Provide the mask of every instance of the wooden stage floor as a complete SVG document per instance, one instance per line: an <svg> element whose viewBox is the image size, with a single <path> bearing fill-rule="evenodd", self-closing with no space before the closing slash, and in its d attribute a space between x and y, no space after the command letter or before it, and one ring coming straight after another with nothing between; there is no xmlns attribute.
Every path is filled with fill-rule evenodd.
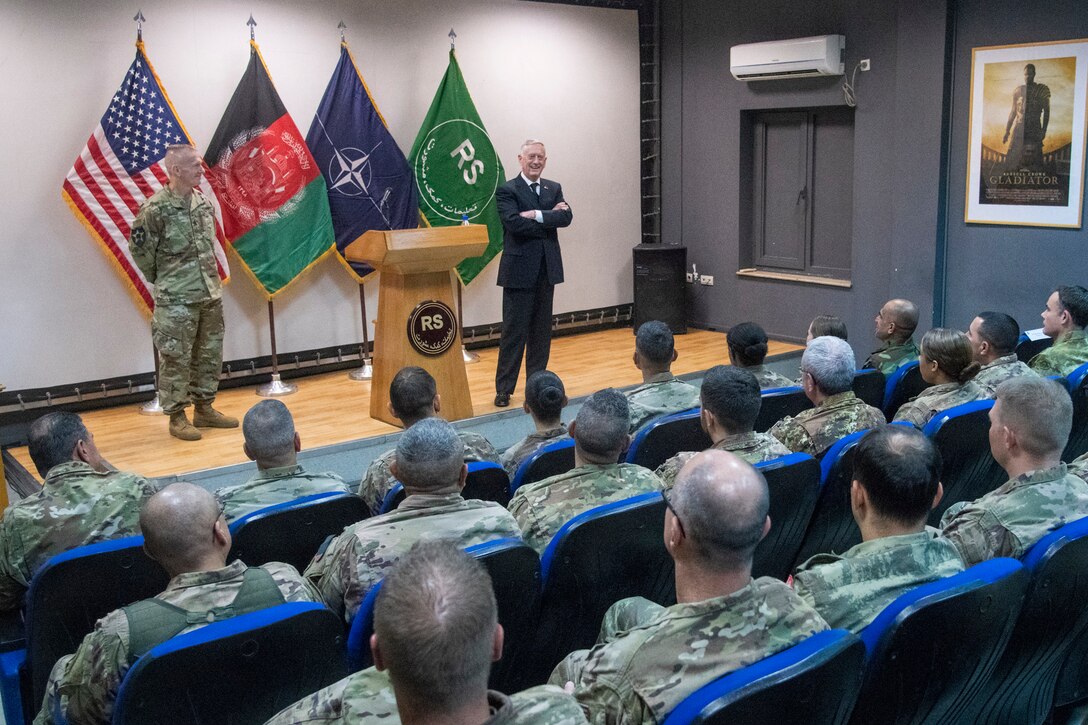
<svg viewBox="0 0 1088 725"><path fill-rule="evenodd" d="M82 416L103 455L118 468L151 477L185 473L244 462L241 430L203 430L204 438L197 442L180 442L167 433L167 416L143 416L134 405L86 412ZM293 414L305 449L390 433L399 429L369 417L370 383L349 380L345 370L294 380L300 389L295 394L281 398ZM573 399L604 387L624 387L641 383L641 375L631 362L635 338L628 327L553 339L549 368L563 379L569 397ZM679 357L672 370L676 374L695 373L728 361L724 333L694 330L675 337ZM497 346L478 350L480 361L466 367L476 417L504 410L493 406ZM217 399L216 408L241 419L249 408L260 400L252 387L224 390ZM771 341L770 356L801 350L801 346ZM25 447L10 449L15 458L33 474L34 469ZM511 404L519 407L523 400L524 370Z"/></svg>

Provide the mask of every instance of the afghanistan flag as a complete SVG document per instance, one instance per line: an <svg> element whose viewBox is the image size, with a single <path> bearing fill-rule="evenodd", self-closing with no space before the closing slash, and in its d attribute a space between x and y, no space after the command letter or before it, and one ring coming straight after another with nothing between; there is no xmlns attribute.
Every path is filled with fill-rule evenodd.
<svg viewBox="0 0 1088 725"><path fill-rule="evenodd" d="M255 42L251 41L251 59L210 143L206 156L209 179L222 207L225 232L243 265L270 299L333 248L334 238L325 183L300 133L277 94Z"/></svg>
<svg viewBox="0 0 1088 725"><path fill-rule="evenodd" d="M412 148L410 157L419 193L419 208L431 226L447 226L461 224L465 216L473 223L488 225L489 243L483 255L463 261L456 269L463 284L468 285L502 249L503 230L498 214L495 199L496 188L504 181L504 170L472 101L457 62L455 54L451 49L447 71L438 89Z"/></svg>
<svg viewBox="0 0 1088 725"><path fill-rule="evenodd" d="M359 283L375 270L365 263L347 261L343 256L345 247L367 231L414 228L418 226L418 204L412 171L404 155L390 133L345 43L341 43L340 59L317 110L306 141L328 188L328 197L339 258Z"/></svg>

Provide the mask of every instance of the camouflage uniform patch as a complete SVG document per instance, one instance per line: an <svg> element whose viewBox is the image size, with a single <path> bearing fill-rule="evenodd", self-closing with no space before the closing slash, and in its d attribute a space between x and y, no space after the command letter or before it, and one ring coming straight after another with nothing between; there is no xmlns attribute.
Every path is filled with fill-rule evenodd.
<svg viewBox="0 0 1088 725"><path fill-rule="evenodd" d="M327 605L347 622L351 621L367 593L384 575L418 540L450 540L462 548L497 539L521 536L517 521L498 503L464 499L457 493L443 495L409 495L395 511L365 520L345 529L324 552L318 555L305 570L304 576L316 584Z"/></svg>
<svg viewBox="0 0 1088 725"><path fill-rule="evenodd" d="M360 482L358 493L373 516L377 514L386 495L396 481L390 470L389 464L395 459L395 449L386 452L371 462ZM476 433L465 431L457 431L465 447L464 458L465 463L485 461L499 463L499 454L487 439Z"/></svg>
<svg viewBox="0 0 1088 725"><path fill-rule="evenodd" d="M668 371L653 376L643 384L625 393L628 400L630 422L628 430L632 433L645 424L656 418L701 406L699 388L676 378Z"/></svg>
<svg viewBox="0 0 1088 725"><path fill-rule="evenodd" d="M662 481L651 471L638 465L624 463L607 465L587 464L567 472L520 487L509 504L509 508L521 529L524 540L539 553L543 552L552 538L566 522L578 514L603 504L662 489Z"/></svg>
<svg viewBox="0 0 1088 725"><path fill-rule="evenodd" d="M84 462L70 461L53 467L47 474L41 491L11 505L0 520L0 610L18 609L33 576L51 557L80 546L139 534L138 515L142 505L156 490L151 482L135 474L116 471L100 473Z"/></svg>
<svg viewBox="0 0 1088 725"><path fill-rule="evenodd" d="M995 557L1020 558L1035 543L1053 530L1088 515L1088 482L1069 473L1066 464L1062 463L1055 467L1022 474L973 502L959 502L944 512L941 523L943 535L953 542L968 567Z"/></svg>
<svg viewBox="0 0 1088 725"><path fill-rule="evenodd" d="M512 481L520 465L537 451L548 444L569 438L566 425L560 423L560 426L542 431L535 431L511 446L501 454L500 461Z"/></svg>
<svg viewBox="0 0 1088 725"><path fill-rule="evenodd" d="M86 636L75 653L61 658L52 669L41 711L34 722L40 724L53 723L54 707L59 707L69 723L109 723L111 718L114 700L122 680L130 667L128 621L123 610L115 610L97 622L93 631ZM231 603L241 587L247 566L240 560L225 567L211 571L184 573L173 578L165 591L155 598L191 611L204 611ZM321 602L316 590L289 565L274 562L262 566L273 578L287 602ZM206 626L202 623L186 628L181 634Z"/></svg>
<svg viewBox="0 0 1088 725"><path fill-rule="evenodd" d="M777 373L762 365L742 368L755 376L761 390L799 386L796 382L783 375Z"/></svg>
<svg viewBox="0 0 1088 725"><path fill-rule="evenodd" d="M792 452L778 440L768 433L749 432L727 437L711 446L709 450L721 450L731 452L749 463L754 464L788 455ZM696 451L685 451L677 454L664 462L656 471L667 488L673 484L681 468L699 452Z"/></svg>
<svg viewBox="0 0 1088 725"><path fill-rule="evenodd" d="M863 402L851 390L827 397L820 406L803 411L796 416L784 418L767 431L792 451L806 453L815 457L820 455L838 440L852 433L886 424L886 419L881 411Z"/></svg>
<svg viewBox="0 0 1088 725"><path fill-rule="evenodd" d="M965 569L956 547L933 527L927 527L923 532L879 538L856 545L840 556L832 554L817 554L803 563L793 575L793 588L800 597L818 611L830 627L846 629L856 633L865 627L890 603L901 594L919 585L951 576Z"/></svg>
<svg viewBox="0 0 1088 725"><path fill-rule="evenodd" d="M1069 473L1087 481L1088 481L1088 452L1068 464L1068 471Z"/></svg>
<svg viewBox="0 0 1088 725"><path fill-rule="evenodd" d="M931 386L900 407L893 420L909 422L920 429L940 412L961 404L989 398L988 394L972 380L962 384L955 382Z"/></svg>
<svg viewBox="0 0 1088 725"><path fill-rule="evenodd" d="M871 353L863 365L863 369L879 369L884 375L888 376L903 365L918 359L920 354L919 349L912 338L901 344L894 344L889 341L885 341L881 348Z"/></svg>
<svg viewBox="0 0 1088 725"><path fill-rule="evenodd" d="M1012 353L997 359L983 366L972 382L979 386L983 391L986 397L993 397L997 386L1006 380L1025 375L1038 376L1033 370L1017 358L1016 354Z"/></svg>
<svg viewBox="0 0 1088 725"><path fill-rule="evenodd" d="M300 465L260 469L256 476L243 484L219 489L214 493L224 510L228 523L258 510L314 494L330 492L351 493L339 474L330 472L311 474L304 471Z"/></svg>
<svg viewBox="0 0 1088 725"><path fill-rule="evenodd" d="M1069 330L1055 339L1052 345L1034 356L1029 363L1030 367L1039 374L1043 376L1059 375L1064 377L1069 375L1078 367L1088 361L1088 341L1085 330Z"/></svg>
<svg viewBox="0 0 1088 725"><path fill-rule="evenodd" d="M574 697L581 703L591 722L660 723L687 696L713 680L779 652L828 627L824 620L782 582L764 576L730 595L693 603L679 604L664 608L648 603L640 607L621 602L623 617L632 621L640 612L647 620L622 622L627 629L617 630L616 614L607 614L601 632L610 638L592 649L574 652L555 668L548 683L560 686L571 680L575 685Z"/></svg>

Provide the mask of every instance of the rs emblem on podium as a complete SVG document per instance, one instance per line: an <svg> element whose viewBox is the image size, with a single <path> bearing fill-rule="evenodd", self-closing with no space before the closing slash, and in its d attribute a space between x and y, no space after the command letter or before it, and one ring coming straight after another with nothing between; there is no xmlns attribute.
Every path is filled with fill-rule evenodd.
<svg viewBox="0 0 1088 725"><path fill-rule="evenodd" d="M409 341L413 348L422 355L437 356L449 350L456 338L457 323L452 309L443 302L435 300L426 300L417 305L409 317L407 327Z"/></svg>

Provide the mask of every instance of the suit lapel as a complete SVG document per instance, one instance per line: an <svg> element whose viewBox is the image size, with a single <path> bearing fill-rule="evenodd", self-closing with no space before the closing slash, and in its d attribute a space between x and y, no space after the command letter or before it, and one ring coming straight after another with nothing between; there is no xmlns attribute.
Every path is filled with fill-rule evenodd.
<svg viewBox="0 0 1088 725"><path fill-rule="evenodd" d="M527 210L536 209L540 209L540 200L522 176L518 175L516 187L519 191L523 203Z"/></svg>

